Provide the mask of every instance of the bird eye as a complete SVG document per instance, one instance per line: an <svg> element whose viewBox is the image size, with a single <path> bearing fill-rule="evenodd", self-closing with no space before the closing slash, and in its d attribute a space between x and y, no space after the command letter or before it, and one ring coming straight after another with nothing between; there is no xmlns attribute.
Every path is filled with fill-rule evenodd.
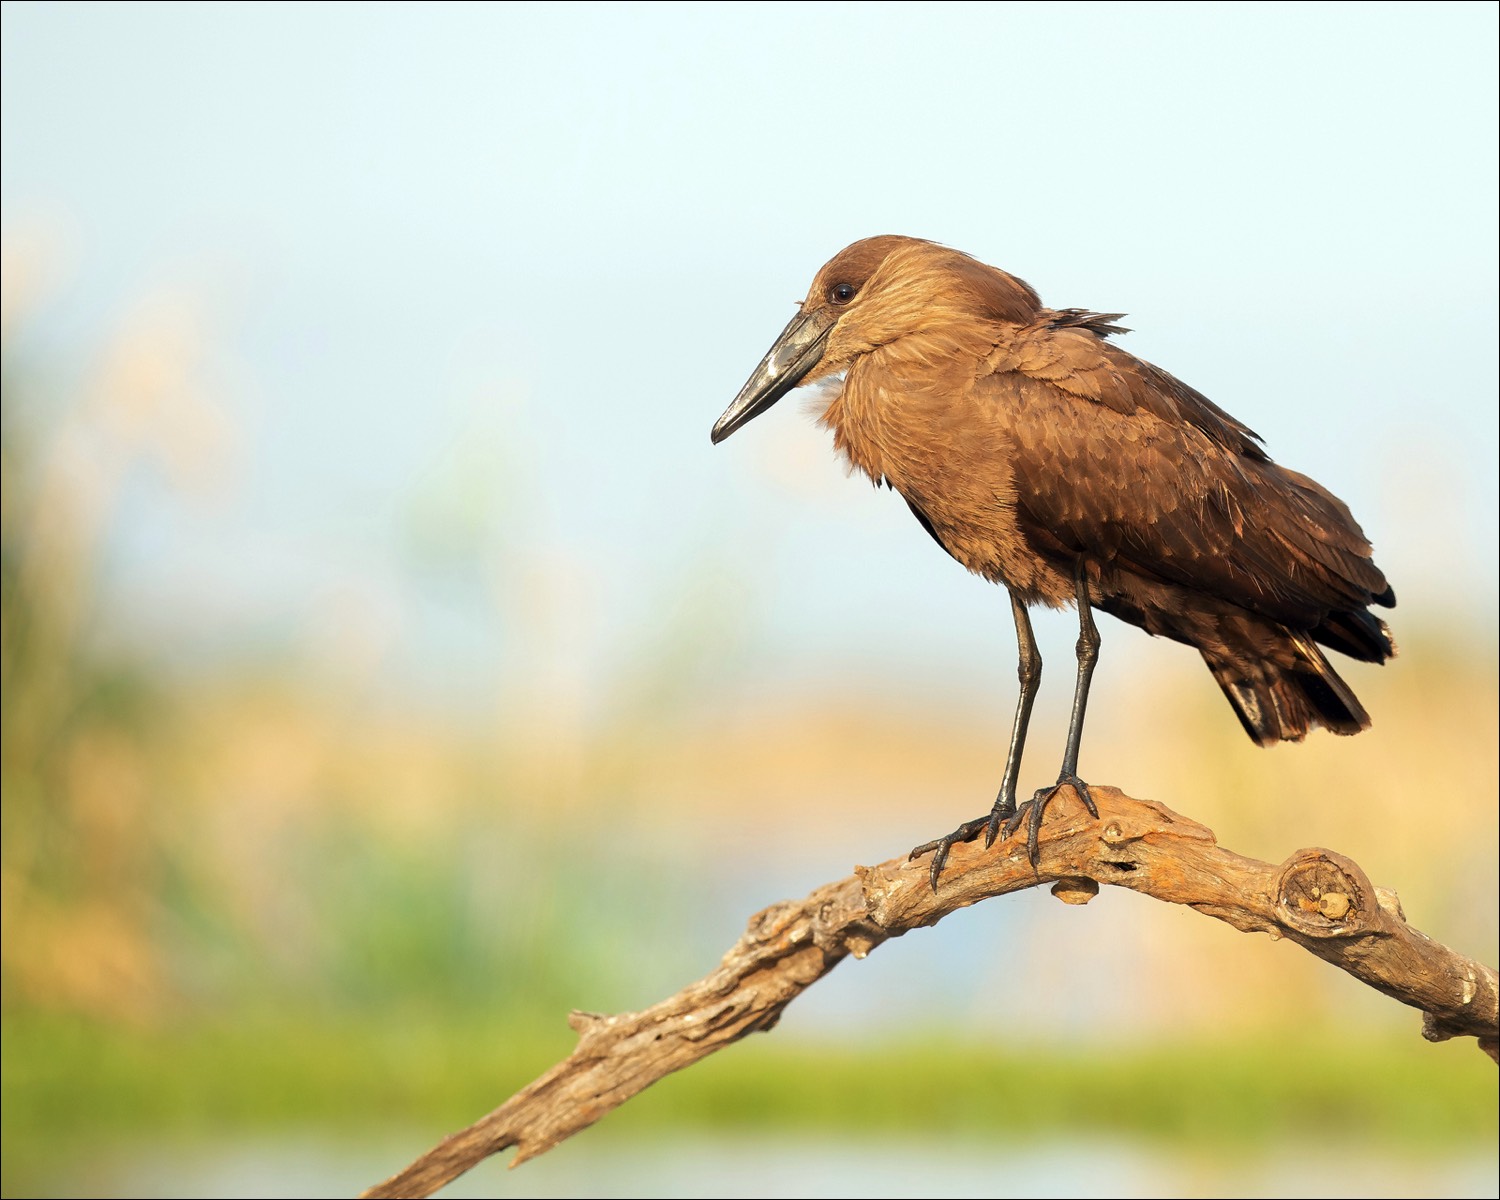
<svg viewBox="0 0 1500 1200"><path fill-rule="evenodd" d="M832 287L828 293L830 302L839 305L844 305L851 301L855 295L857 290L854 286L847 283L841 283Z"/></svg>

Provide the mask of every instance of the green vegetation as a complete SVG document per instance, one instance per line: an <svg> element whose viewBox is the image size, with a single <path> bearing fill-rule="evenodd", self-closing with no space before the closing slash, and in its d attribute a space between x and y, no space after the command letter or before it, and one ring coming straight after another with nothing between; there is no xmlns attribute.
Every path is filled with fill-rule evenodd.
<svg viewBox="0 0 1500 1200"><path fill-rule="evenodd" d="M1168 1141L1183 1151L1239 1148L1306 1138L1331 1143L1376 1141L1386 1150L1416 1153L1458 1150L1480 1153L1495 1135L1494 1067L1471 1043L1430 1048L1413 1037L1398 1043L1357 1044L1333 1030L1303 1038L1070 1050L1054 1045L1016 1052L988 1034L968 1044L936 1040L828 1048L758 1036L663 1081L603 1121L598 1136L667 1136L698 1131L993 1138L1002 1119L1007 1140L1080 1126L1097 1135ZM75 1155L93 1144L139 1138L411 1129L413 1156L438 1135L474 1120L568 1052L574 1039L561 1020L522 1022L412 1014L401 1022L370 1017L317 1026L289 1012L223 1024L141 1031L59 1018L11 1017L4 1024L5 1193L24 1194L51 1157Z"/></svg>

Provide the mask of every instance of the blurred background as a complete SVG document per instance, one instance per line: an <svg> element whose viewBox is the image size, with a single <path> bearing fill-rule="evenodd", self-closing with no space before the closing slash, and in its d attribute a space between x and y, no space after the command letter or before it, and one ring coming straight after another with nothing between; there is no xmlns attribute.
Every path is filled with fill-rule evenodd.
<svg viewBox="0 0 1500 1200"><path fill-rule="evenodd" d="M854 238L892 231L942 240L1028 279L1050 304L1129 312L1126 346L1200 388L1352 505L1397 591L1397 662L1344 670L1376 721L1368 734L1258 751L1193 653L1106 619L1082 774L1176 807L1238 851L1277 862L1304 845L1336 847L1400 894L1415 926L1493 964L1497 937L1496 11L1491 5L110 5L6 3L3 12L3 1185L6 1195L345 1195L375 1182L498 1103L570 1049L567 1009L639 1009L711 969L754 911L946 831L990 804L1015 702L1015 644L1005 597L937 552L895 496L846 477L796 395L716 449L707 434L826 259ZM1494 1067L1470 1044L1423 1045L1417 1016L1299 952L1129 894L1106 893L1082 910L1029 894L982 906L842 967L791 1008L781 1026L663 1083L515 1176L491 1161L451 1189L466 1195L1496 1194ZM1073 617L1038 621L1048 667L1023 788L1051 780L1071 690Z"/></svg>

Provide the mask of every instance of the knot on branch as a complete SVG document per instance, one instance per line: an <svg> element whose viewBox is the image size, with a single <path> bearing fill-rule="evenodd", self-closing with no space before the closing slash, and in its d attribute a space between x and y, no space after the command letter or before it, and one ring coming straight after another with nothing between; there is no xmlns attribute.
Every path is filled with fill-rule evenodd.
<svg viewBox="0 0 1500 1200"><path fill-rule="evenodd" d="M1066 877L1055 882L1050 889L1052 895L1066 904L1075 905L1085 905L1099 893L1100 885L1095 880L1084 877Z"/></svg>
<svg viewBox="0 0 1500 1200"><path fill-rule="evenodd" d="M1277 914L1285 925L1302 934L1317 938L1341 938L1357 936L1378 929L1381 924L1376 890L1359 866L1344 856L1323 848L1309 848L1298 851L1282 865L1276 892Z"/></svg>
<svg viewBox="0 0 1500 1200"><path fill-rule="evenodd" d="M1424 1012L1421 1033L1425 1040L1436 1043L1467 1035L1471 1032L1460 1021L1429 1012ZM1482 1049L1494 1060L1497 1056L1496 1039L1488 1039L1481 1037L1479 1043Z"/></svg>
<svg viewBox="0 0 1500 1200"><path fill-rule="evenodd" d="M1096 831L1100 841L1110 849L1122 849L1135 842L1171 839L1211 846L1217 845L1216 835L1211 829L1170 809L1157 801L1133 799L1116 788L1100 785L1089 788L1101 812L1099 819L1087 827ZM1075 801L1079 814L1087 816L1080 801Z"/></svg>

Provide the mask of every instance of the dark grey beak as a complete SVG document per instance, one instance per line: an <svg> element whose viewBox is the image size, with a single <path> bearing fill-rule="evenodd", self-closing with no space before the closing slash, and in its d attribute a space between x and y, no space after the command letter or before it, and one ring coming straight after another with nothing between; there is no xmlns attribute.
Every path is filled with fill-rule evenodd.
<svg viewBox="0 0 1500 1200"><path fill-rule="evenodd" d="M837 319L831 312L800 313L789 322L732 403L715 424L711 433L712 442L716 444L774 404L797 385L821 359L828 334Z"/></svg>

